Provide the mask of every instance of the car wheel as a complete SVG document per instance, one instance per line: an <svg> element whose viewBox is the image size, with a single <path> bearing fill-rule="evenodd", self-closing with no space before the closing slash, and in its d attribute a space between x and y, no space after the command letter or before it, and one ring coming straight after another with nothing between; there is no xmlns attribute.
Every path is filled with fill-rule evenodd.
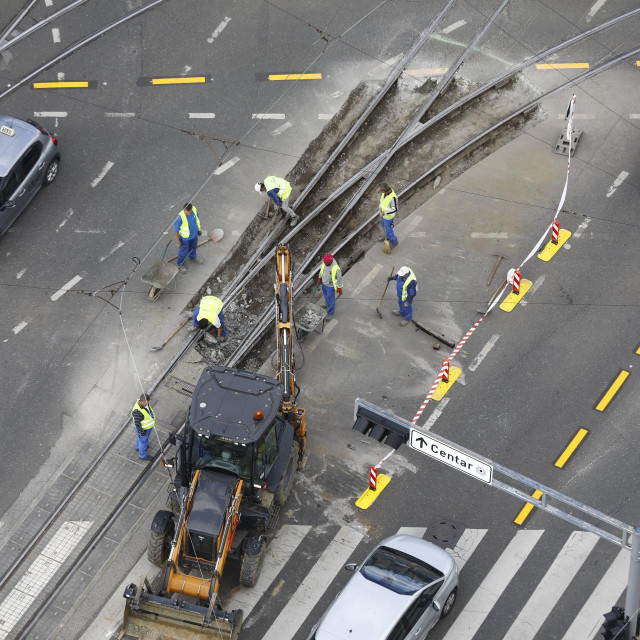
<svg viewBox="0 0 640 640"><path fill-rule="evenodd" d="M59 158L54 158L49 164L44 174L43 181L43 186L48 186L54 181L57 176L59 164Z"/></svg>
<svg viewBox="0 0 640 640"><path fill-rule="evenodd" d="M443 604L441 616L443 618L447 616L451 611L455 603L457 596L457 588L454 588L448 596Z"/></svg>

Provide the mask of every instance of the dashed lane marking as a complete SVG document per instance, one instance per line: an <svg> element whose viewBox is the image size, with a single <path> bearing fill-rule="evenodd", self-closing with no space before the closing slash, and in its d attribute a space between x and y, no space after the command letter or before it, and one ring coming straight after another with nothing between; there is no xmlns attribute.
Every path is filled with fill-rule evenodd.
<svg viewBox="0 0 640 640"><path fill-rule="evenodd" d="M13 333L17 335L17 334L25 328L28 324L28 322L24 321L22 321L12 329Z"/></svg>
<svg viewBox="0 0 640 640"><path fill-rule="evenodd" d="M546 275L542 275L536 280L531 289L531 295L535 294L537 290L541 287L546 279Z"/></svg>
<svg viewBox="0 0 640 640"><path fill-rule="evenodd" d="M463 19L462 19L454 23L443 29L442 28L442 33L447 34L448 34L458 29L467 24L465 20Z"/></svg>
<svg viewBox="0 0 640 640"><path fill-rule="evenodd" d="M43 118L60 118L67 117L68 112L60 111L44 111L40 112L34 112L34 117Z"/></svg>
<svg viewBox="0 0 640 640"><path fill-rule="evenodd" d="M573 437L563 452L558 458L554 464L555 467L564 468L565 465L577 448L589 433L588 429L580 428Z"/></svg>
<svg viewBox="0 0 640 640"><path fill-rule="evenodd" d="M607 0L597 0L591 8L588 13L588 14L586 19L588 23L602 7L603 7Z"/></svg>
<svg viewBox="0 0 640 640"><path fill-rule="evenodd" d="M73 209L69 209L67 213L62 221L58 226L56 230L57 234L63 226L64 227L68 221L72 216L74 212Z"/></svg>
<svg viewBox="0 0 640 640"><path fill-rule="evenodd" d="M403 74L410 76L417 77L424 77L437 76L446 74L449 69L447 68L419 68L417 69L407 69L403 70Z"/></svg>
<svg viewBox="0 0 640 640"><path fill-rule="evenodd" d="M26 273L27 269L28 268L25 268L21 270L16 274L16 279L21 279L24 274Z"/></svg>
<svg viewBox="0 0 640 640"><path fill-rule="evenodd" d="M189 118L194 119L211 119L215 118L215 113L189 113Z"/></svg>
<svg viewBox="0 0 640 640"><path fill-rule="evenodd" d="M275 129L271 132L271 136L276 136L280 135L284 132L293 125L289 122L287 122Z"/></svg>
<svg viewBox="0 0 640 640"><path fill-rule="evenodd" d="M105 116L107 117L116 118L131 118L135 117L135 113L133 112L105 112Z"/></svg>
<svg viewBox="0 0 640 640"><path fill-rule="evenodd" d="M53 301L55 301L62 297L65 293L81 280L84 278L80 275L77 275L69 281L62 287L52 295L50 299Z"/></svg>
<svg viewBox="0 0 640 640"><path fill-rule="evenodd" d="M362 278L357 286L353 290L352 295L354 298L360 294L360 292L370 284L381 270L382 268L382 264L375 264L367 274Z"/></svg>
<svg viewBox="0 0 640 640"><path fill-rule="evenodd" d="M98 185L111 169L114 165L114 162L108 161L103 168L99 174L91 183L91 187L94 188Z"/></svg>
<svg viewBox="0 0 640 640"><path fill-rule="evenodd" d="M100 256L99 262L103 262L112 255L119 249L123 247L127 242L137 235L134 231L123 240L119 241L112 247L108 253L101 257Z"/></svg>
<svg viewBox="0 0 640 640"><path fill-rule="evenodd" d="M444 397L432 412L422 428L422 429L427 431L430 430L442 413L447 404L449 403L450 399L449 397Z"/></svg>
<svg viewBox="0 0 640 640"><path fill-rule="evenodd" d="M621 171L621 172L610 187L606 196L608 198L612 196L616 191L617 189L624 181L629 175L629 173L625 171Z"/></svg>
<svg viewBox="0 0 640 640"><path fill-rule="evenodd" d="M335 114L327 113L320 113L322 114L318 114L318 119L321 120L328 120L332 119Z"/></svg>
<svg viewBox="0 0 640 640"><path fill-rule="evenodd" d="M226 28L228 24L232 19L226 16L225 18L216 28L212 33L210 37L207 38L207 42L211 44L222 32Z"/></svg>
<svg viewBox="0 0 640 640"><path fill-rule="evenodd" d="M322 73L282 74L277 74L255 73L256 80L281 81L312 80L318 80L322 79Z"/></svg>
<svg viewBox="0 0 640 640"><path fill-rule="evenodd" d="M285 113L252 113L252 119L259 119L264 120L268 119L285 120Z"/></svg>
<svg viewBox="0 0 640 640"><path fill-rule="evenodd" d="M586 69L590 68L589 63L556 63L544 64L540 63L536 64L536 68L540 70L565 69Z"/></svg>
<svg viewBox="0 0 640 640"><path fill-rule="evenodd" d="M45 0L45 6L49 7L53 5L53 1L51 0Z"/></svg>
<svg viewBox="0 0 640 640"><path fill-rule="evenodd" d="M60 32L58 28L52 28L52 34L53 42L56 43L60 43Z"/></svg>
<svg viewBox="0 0 640 640"><path fill-rule="evenodd" d="M487 342L469 367L469 371L473 372L477 370L477 369L486 357L497 342L499 338L499 334L494 334Z"/></svg>
<svg viewBox="0 0 640 640"><path fill-rule="evenodd" d="M518 515L514 520L514 523L521 526L526 520L534 508L533 504L527 502L522 508ZM532 495L532 497L539 500L543 494L541 490L535 490Z"/></svg>
<svg viewBox="0 0 640 640"><path fill-rule="evenodd" d="M640 119L640 113L633 113L629 115L630 119Z"/></svg>
<svg viewBox="0 0 640 640"><path fill-rule="evenodd" d="M471 232L471 239L508 239L510 235L506 232Z"/></svg>
<svg viewBox="0 0 640 640"><path fill-rule="evenodd" d="M598 403L594 408L598 411L603 412L619 390L630 374L630 372L622 369L609 388L604 394Z"/></svg>
<svg viewBox="0 0 640 640"><path fill-rule="evenodd" d="M94 81L58 81L54 82L36 82L32 83L32 89L50 89L73 88L95 88L98 84Z"/></svg>
<svg viewBox="0 0 640 640"><path fill-rule="evenodd" d="M234 157L219 167L214 171L214 175L219 175L223 173L236 164L241 159L238 157Z"/></svg>
<svg viewBox="0 0 640 640"><path fill-rule="evenodd" d="M578 227L575 233L574 234L574 238L580 238L588 226L590 222L590 218L586 217L583 221Z"/></svg>

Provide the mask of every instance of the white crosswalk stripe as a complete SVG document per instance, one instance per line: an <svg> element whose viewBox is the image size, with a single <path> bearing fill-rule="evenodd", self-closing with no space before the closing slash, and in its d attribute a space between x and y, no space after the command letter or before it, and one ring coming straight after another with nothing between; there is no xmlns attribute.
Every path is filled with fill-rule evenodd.
<svg viewBox="0 0 640 640"><path fill-rule="evenodd" d="M453 550L447 549L452 555L459 571L461 571L487 532L487 529L465 529Z"/></svg>

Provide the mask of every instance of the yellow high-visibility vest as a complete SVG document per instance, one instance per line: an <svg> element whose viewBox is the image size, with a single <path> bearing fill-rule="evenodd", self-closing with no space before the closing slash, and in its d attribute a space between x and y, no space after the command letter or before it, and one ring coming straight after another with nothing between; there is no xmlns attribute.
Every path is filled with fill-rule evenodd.
<svg viewBox="0 0 640 640"><path fill-rule="evenodd" d="M384 194L384 193L380 195L380 209L383 214L383 218L390 220L394 218L397 212L388 213L390 212L390 204L393 198L397 197L393 189L390 194Z"/></svg>
<svg viewBox="0 0 640 640"><path fill-rule="evenodd" d="M332 267L331 274L331 275L334 287L337 291L338 286L337 281L337 272L340 268L338 264L337 263ZM320 277L322 278L324 274L326 265L323 263L320 270Z"/></svg>
<svg viewBox="0 0 640 640"><path fill-rule="evenodd" d="M141 429L146 430L153 428L156 422L154 413L149 403L146 407L141 407L137 401L132 410L132 415L135 410L139 410L143 414L144 418L141 422Z"/></svg>
<svg viewBox="0 0 640 640"><path fill-rule="evenodd" d="M414 272L410 269L407 277L403 285L402 292L402 302L406 301L408 297L407 289L410 282L417 280ZM416 294L418 288L417 281L416 283Z"/></svg>
<svg viewBox="0 0 640 640"><path fill-rule="evenodd" d="M287 181L281 178L273 176L268 176L264 181L265 188L267 192L272 190L276 188L278 189L278 195L281 200L285 200L289 198L292 190L291 184Z"/></svg>
<svg viewBox="0 0 640 640"><path fill-rule="evenodd" d="M181 224L178 234L183 238L188 239L190 236L190 232L189 223L187 219L187 215L183 209L178 215L180 216L181 220ZM193 206L192 210L194 215L196 219L197 225L199 231L201 230L201 226L199 218L197 214L197 208Z"/></svg>
<svg viewBox="0 0 640 640"><path fill-rule="evenodd" d="M223 301L214 296L204 296L200 302L199 312L197 316L197 321L204 318L213 324L218 317L223 307Z"/></svg>

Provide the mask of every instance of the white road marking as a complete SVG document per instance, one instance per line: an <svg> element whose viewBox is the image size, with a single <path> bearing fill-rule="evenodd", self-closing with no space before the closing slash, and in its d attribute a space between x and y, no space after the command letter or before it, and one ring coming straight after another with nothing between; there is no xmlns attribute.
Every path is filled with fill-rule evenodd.
<svg viewBox="0 0 640 640"><path fill-rule="evenodd" d="M611 197L622 183L628 177L629 173L625 171L622 171L609 188L608 192L605 197Z"/></svg>
<svg viewBox="0 0 640 640"><path fill-rule="evenodd" d="M598 536L592 533L583 531L573 531L565 544L527 602L502 640L532 640L580 568L599 540Z"/></svg>
<svg viewBox="0 0 640 640"><path fill-rule="evenodd" d="M426 527L400 527L396 533L396 535L409 535L421 538L423 538L424 534L426 533L427 529Z"/></svg>
<svg viewBox="0 0 640 640"><path fill-rule="evenodd" d="M491 350L495 345L499 338L499 334L494 334L487 342L469 367L469 371L473 372L477 370L477 369L486 357Z"/></svg>
<svg viewBox="0 0 640 640"><path fill-rule="evenodd" d="M131 112L105 112L105 116L107 117L118 118L128 118L135 117L135 113Z"/></svg>
<svg viewBox="0 0 640 640"><path fill-rule="evenodd" d="M447 34L448 34L457 29L467 24L465 20L464 21L463 19L458 21L443 29L442 28L442 33Z"/></svg>
<svg viewBox="0 0 640 640"><path fill-rule="evenodd" d="M294 553L299 545L312 527L305 525L283 525L278 532L276 538L267 546L263 567L255 587L251 588L238 587L227 601L227 610L242 609L245 621L258 602L276 578L286 563Z"/></svg>
<svg viewBox="0 0 640 640"><path fill-rule="evenodd" d="M24 274L27 270L27 268L24 268L16 274L16 279L20 279Z"/></svg>
<svg viewBox="0 0 640 640"><path fill-rule="evenodd" d="M226 27L231 20L232 19L228 17L224 17L226 18L218 25L209 38L207 38L207 42L212 43L220 34Z"/></svg>
<svg viewBox="0 0 640 640"><path fill-rule="evenodd" d="M285 113L252 113L252 119L285 119Z"/></svg>
<svg viewBox="0 0 640 640"><path fill-rule="evenodd" d="M478 239L508 239L510 235L506 232L491 232L487 233L479 232L471 232L471 238Z"/></svg>
<svg viewBox="0 0 640 640"><path fill-rule="evenodd" d="M583 221L579 226L574 234L573 233L574 238L580 238L588 226L590 222L590 218L586 217Z"/></svg>
<svg viewBox="0 0 640 640"><path fill-rule="evenodd" d="M327 588L333 580L340 567L344 564L363 538L363 534L356 531L347 526L343 526L322 554L293 595L288 601L274 622L263 637L263 640L290 640L296 633Z"/></svg>
<svg viewBox="0 0 640 640"><path fill-rule="evenodd" d="M58 72L57 75L58 81L61 82L65 80L65 73L63 72Z"/></svg>
<svg viewBox="0 0 640 640"><path fill-rule="evenodd" d="M233 229L231 233L232 237L238 237L241 235L241 231L237 229Z"/></svg>
<svg viewBox="0 0 640 640"><path fill-rule="evenodd" d="M196 119L210 119L215 118L215 113L206 113L202 112L204 113L189 113L189 118Z"/></svg>
<svg viewBox="0 0 640 640"><path fill-rule="evenodd" d="M366 73L370 76L373 76L379 73L386 71L390 72L397 63L403 58L403 54L398 54L382 63L377 65L368 72Z"/></svg>
<svg viewBox="0 0 640 640"><path fill-rule="evenodd" d="M451 398L447 396L440 401L427 420L422 428L427 431L430 430L442 413Z"/></svg>
<svg viewBox="0 0 640 640"><path fill-rule="evenodd" d="M402 233L409 235L413 232L418 225L422 222L423 218L419 215L413 215L410 220L403 224L401 229Z"/></svg>
<svg viewBox="0 0 640 640"><path fill-rule="evenodd" d="M462 611L460 612L443 640L472 640L474 636L498 600L543 534L543 530L519 530L493 566L483 581Z"/></svg>
<svg viewBox="0 0 640 640"><path fill-rule="evenodd" d="M426 238L426 232L424 231L414 231L408 235L408 237L415 238Z"/></svg>
<svg viewBox="0 0 640 640"><path fill-rule="evenodd" d="M329 324L325 324L324 328L320 337L325 337L329 335L340 322L334 318ZM314 341L311 345L306 348L307 352L313 352L322 341L319 339Z"/></svg>
<svg viewBox="0 0 640 640"><path fill-rule="evenodd" d="M597 0L593 6L591 8L587 16L587 22L591 20L596 13L603 7L607 0Z"/></svg>
<svg viewBox="0 0 640 640"><path fill-rule="evenodd" d="M191 72L192 67L188 65L185 65L185 67L181 75L185 76L190 70Z"/></svg>
<svg viewBox="0 0 640 640"><path fill-rule="evenodd" d="M640 119L640 113L635 114L633 113L631 114L630 115L630 119Z"/></svg>
<svg viewBox="0 0 640 640"><path fill-rule="evenodd" d="M95 188L107 174L111 169L114 166L114 162L108 161L99 174L97 178L94 179L91 183L91 188Z"/></svg>
<svg viewBox="0 0 640 640"><path fill-rule="evenodd" d="M45 6L52 6L53 3L52 0L45 0Z"/></svg>
<svg viewBox="0 0 640 640"><path fill-rule="evenodd" d="M320 113L322 114L318 114L318 119L321 120L329 120L333 118L334 114L328 113Z"/></svg>
<svg viewBox="0 0 640 640"><path fill-rule="evenodd" d="M456 544L453 550L448 548L445 550L452 555L460 572L484 537L488 530L486 529L465 529L465 530Z"/></svg>
<svg viewBox="0 0 640 640"><path fill-rule="evenodd" d="M17 335L21 330L25 328L28 324L26 321L23 321L21 322L13 328L13 332Z"/></svg>
<svg viewBox="0 0 640 640"><path fill-rule="evenodd" d="M331 94L331 97L336 98L340 97L342 94L342 92L340 91L336 91Z"/></svg>
<svg viewBox="0 0 640 640"><path fill-rule="evenodd" d="M589 639L593 638L602 625L602 612L607 611L613 603L617 602L626 587L629 558L629 553L627 549L621 549L616 557L582 608L561 640Z"/></svg>
<svg viewBox="0 0 640 640"><path fill-rule="evenodd" d="M541 287L544 282L546 278L546 275L542 275L536 280L531 289L531 295L535 294L536 291Z"/></svg>
<svg viewBox="0 0 640 640"><path fill-rule="evenodd" d="M100 256L99 262L103 262L120 248L124 246L127 242L137 235L134 231L127 237L122 241L118 241L111 249L108 253L101 257Z"/></svg>
<svg viewBox="0 0 640 640"><path fill-rule="evenodd" d="M52 32L53 42L55 43L59 43L60 41L60 32L58 28L52 28Z"/></svg>
<svg viewBox="0 0 640 640"><path fill-rule="evenodd" d="M34 117L45 118L51 117L54 118L60 118L67 117L68 112L58 111L52 111L50 112L46 111L41 112L34 112Z"/></svg>
<svg viewBox="0 0 640 640"><path fill-rule="evenodd" d="M74 233L76 233L81 234L79 233L93 234L106 233L106 230L101 230L93 229L85 230L77 229L78 228L74 229Z"/></svg>
<svg viewBox="0 0 640 640"><path fill-rule="evenodd" d="M219 175L223 173L230 168L236 164L241 159L238 157L234 157L219 167L214 171L214 175Z"/></svg>
<svg viewBox="0 0 640 640"><path fill-rule="evenodd" d="M585 113L574 113L573 120L591 120L595 119L595 114ZM563 120L566 118L566 113L561 113L556 115L558 119Z"/></svg>
<svg viewBox="0 0 640 640"><path fill-rule="evenodd" d="M63 565L65 561L80 542L82 538L90 529L92 522L78 521L68 521L63 523L43 550L33 562L9 594L0 605L0 640L4 640L16 626L45 587Z"/></svg>
<svg viewBox="0 0 640 640"><path fill-rule="evenodd" d="M366 287L370 284L380 271L382 268L382 264L375 264L369 272L362 278L357 286L353 289L352 296L354 298Z"/></svg>
<svg viewBox="0 0 640 640"><path fill-rule="evenodd" d="M61 288L52 295L50 299L54 301L58 300L61 297L78 282L82 280L82 276L77 275L69 281Z"/></svg>
<svg viewBox="0 0 640 640"><path fill-rule="evenodd" d="M284 123L284 124L272 131L272 136L276 136L281 134L293 125L289 122Z"/></svg>
<svg viewBox="0 0 640 640"><path fill-rule="evenodd" d="M563 247L565 250L569 250L571 248L571 244L567 243L566 242L563 246Z"/></svg>

